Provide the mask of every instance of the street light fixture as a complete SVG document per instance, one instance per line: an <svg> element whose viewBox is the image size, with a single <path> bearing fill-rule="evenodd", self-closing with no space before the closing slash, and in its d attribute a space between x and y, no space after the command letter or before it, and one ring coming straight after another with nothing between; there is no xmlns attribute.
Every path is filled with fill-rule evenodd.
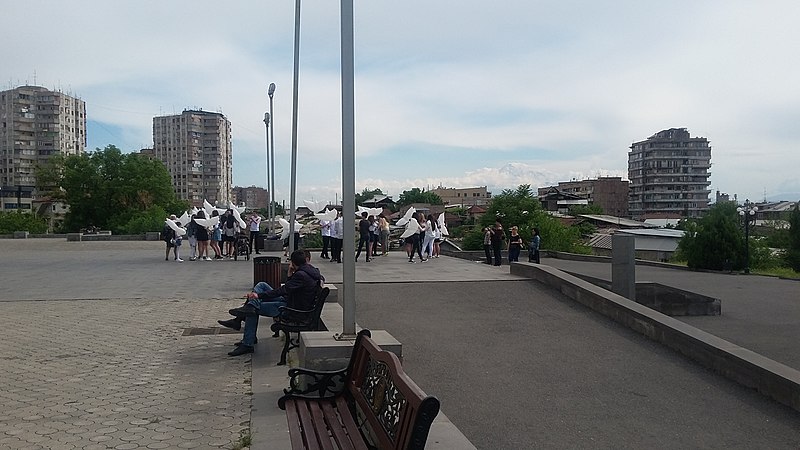
<svg viewBox="0 0 800 450"><path fill-rule="evenodd" d="M756 206L747 199L743 206L737 207L738 214L743 218L745 227L745 263L744 274L750 274L749 261L749 230L751 222L755 225L755 216L758 209Z"/></svg>
<svg viewBox="0 0 800 450"><path fill-rule="evenodd" d="M265 187L268 192L268 201L267 210L268 228L272 224L269 222L270 216L269 209L271 201L272 192L270 190L270 150L269 133L270 113L266 112L263 120L265 124L266 130L266 183ZM268 229L269 233L266 234L271 233L272 229Z"/></svg>
<svg viewBox="0 0 800 450"><path fill-rule="evenodd" d="M275 127L274 125L273 102L273 97L276 87L275 83L270 83L268 90L268 94L270 101L269 113L272 120L273 124L270 136L270 168L271 166L270 181L271 185L268 186L269 192L270 202L268 206L268 210L270 217L269 221L270 233L274 233L275 203L274 195L275 189L275 155L274 132Z"/></svg>

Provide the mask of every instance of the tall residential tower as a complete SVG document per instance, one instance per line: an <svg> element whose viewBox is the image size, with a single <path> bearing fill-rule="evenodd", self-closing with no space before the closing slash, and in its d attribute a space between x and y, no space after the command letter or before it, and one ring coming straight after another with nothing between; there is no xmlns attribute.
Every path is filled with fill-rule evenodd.
<svg viewBox="0 0 800 450"><path fill-rule="evenodd" d="M628 170L630 183L629 204L629 213L633 219L699 217L709 209L711 153L711 148L707 139L703 137L691 137L686 128L672 128L656 133L645 140L633 143L630 148Z"/></svg>
<svg viewBox="0 0 800 450"><path fill-rule="evenodd" d="M154 157L162 161L170 172L177 197L188 200L193 206L201 206L204 198L214 205L217 201L226 205L231 200L232 160L231 124L222 113L191 110L185 110L182 114L176 115L155 117L153 121Z"/></svg>
<svg viewBox="0 0 800 450"><path fill-rule="evenodd" d="M69 95L37 86L23 86L0 92L0 211L20 208L30 210L36 199L35 185L36 181L34 170L37 165L41 165L51 156L56 154L75 155L84 153L86 145L86 123L85 102Z"/></svg>

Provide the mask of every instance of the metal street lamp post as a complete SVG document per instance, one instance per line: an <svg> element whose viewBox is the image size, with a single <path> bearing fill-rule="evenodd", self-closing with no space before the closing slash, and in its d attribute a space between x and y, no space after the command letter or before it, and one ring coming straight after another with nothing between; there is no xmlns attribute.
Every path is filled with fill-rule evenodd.
<svg viewBox="0 0 800 450"><path fill-rule="evenodd" d="M274 233L275 203L275 155L274 132L275 127L274 123L273 104L273 97L276 87L275 83L271 83L268 88L268 92L270 107L269 115L273 122L270 137L270 172L270 186L268 186L270 199L268 207L270 233Z"/></svg>
<svg viewBox="0 0 800 450"><path fill-rule="evenodd" d="M267 226L268 236L272 231L272 224L270 220L272 216L270 215L269 211L269 207L272 203L272 192L269 188L269 179L270 181L269 171L269 113L264 113L264 124L267 128L266 133L267 131L267 176L266 180L267 182L266 186L267 190Z"/></svg>
<svg viewBox="0 0 800 450"><path fill-rule="evenodd" d="M343 309L343 329L341 338L351 338L355 337L356 307L355 262L353 256L355 249L355 239L351 226L355 212L355 126L354 103L354 43L353 0L341 0L341 78L342 110L342 212L346 222L345 229L350 231L344 233L344 247L346 257L343 266L343 283L342 287Z"/></svg>
<svg viewBox="0 0 800 450"><path fill-rule="evenodd" d="M300 29L300 22L301 0L296 0L295 17L294 44L293 85L293 97L291 157L290 176L290 198L289 241L288 250L290 256L295 249L295 231L296 209L295 203L296 187L297 136L298 106L299 61Z"/></svg>
<svg viewBox="0 0 800 450"><path fill-rule="evenodd" d="M756 206L747 199L744 204L744 205L737 208L737 212L744 219L745 233L745 263L744 274L750 274L749 261L749 230L751 221L755 225L755 216L758 209Z"/></svg>

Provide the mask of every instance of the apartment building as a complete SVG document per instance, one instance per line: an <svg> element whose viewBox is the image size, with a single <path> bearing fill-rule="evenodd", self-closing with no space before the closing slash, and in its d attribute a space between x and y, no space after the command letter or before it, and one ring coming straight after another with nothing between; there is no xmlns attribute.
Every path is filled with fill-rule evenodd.
<svg viewBox="0 0 800 450"><path fill-rule="evenodd" d="M599 177L595 179L575 180L560 182L556 185L538 188L538 196L544 205L554 193L568 196L572 196L576 199L586 199L588 204L596 205L602 208L604 214L619 217L628 217L628 206L629 182L619 177ZM556 211L562 208L552 207L548 205L545 209Z"/></svg>
<svg viewBox="0 0 800 450"><path fill-rule="evenodd" d="M440 196L445 205L461 204L465 207L474 206L483 206L488 204L491 200L491 192L487 192L487 186L464 188L448 188L440 186L430 191Z"/></svg>
<svg viewBox="0 0 800 450"><path fill-rule="evenodd" d="M72 155L82 154L86 147L86 121L85 102L75 97L39 86L22 86L10 90L0 91L0 210L31 209L36 208L37 200L35 167L44 163L55 154Z"/></svg>
<svg viewBox="0 0 800 450"><path fill-rule="evenodd" d="M630 147L628 162L628 170L630 183L629 210L631 217L635 219L699 217L709 208L711 151L708 139L701 137L691 137L687 128L671 128L657 133L642 141L634 142Z"/></svg>
<svg viewBox="0 0 800 450"><path fill-rule="evenodd" d="M231 194L232 184L232 158L231 125L227 118L221 113L198 110L186 110L179 115L160 116L153 119L153 156L164 163L172 177L173 184L177 197L188 200L193 206L202 206L204 198L214 205L218 202L225 204L232 200Z"/></svg>
<svg viewBox="0 0 800 450"><path fill-rule="evenodd" d="M232 201L236 204L241 206L242 204L249 209L256 209L267 208L269 204L269 190L258 187L254 186L245 187L237 186L233 188L232 197Z"/></svg>

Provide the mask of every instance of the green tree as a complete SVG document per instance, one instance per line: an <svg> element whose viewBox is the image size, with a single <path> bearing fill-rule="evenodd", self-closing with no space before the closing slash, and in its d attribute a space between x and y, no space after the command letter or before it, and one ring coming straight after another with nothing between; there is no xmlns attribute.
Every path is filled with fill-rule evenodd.
<svg viewBox="0 0 800 450"><path fill-rule="evenodd" d="M744 266L744 238L740 225L735 203L729 202L720 202L711 207L704 217L696 221L682 221L680 225L687 232L679 243L676 259L685 260L690 268L718 270L732 269L737 270ZM756 240L751 240L754 244Z"/></svg>
<svg viewBox="0 0 800 450"><path fill-rule="evenodd" d="M785 263L796 272L800 272L800 202L798 202L792 211L789 220L790 225L789 234L789 244L785 254Z"/></svg>
<svg viewBox="0 0 800 450"><path fill-rule="evenodd" d="M359 194L357 193L355 196L355 205L362 205L364 201L371 199L376 196L380 196L385 195L379 187L373 190L366 188Z"/></svg>
<svg viewBox="0 0 800 450"><path fill-rule="evenodd" d="M538 199L533 196L533 192L529 185L521 185L516 189L512 190L508 189L493 198L486 212L480 219L477 226L464 236L463 245L465 249L474 250L482 248L483 242L482 228L493 226L496 219L500 219L507 233L511 226L518 226L520 234L527 245L532 235L534 227L539 228L542 241L541 245L543 249L576 253L588 253L590 249L581 243L581 235L578 228L566 225L543 210Z"/></svg>
<svg viewBox="0 0 800 450"><path fill-rule="evenodd" d="M34 215L33 213L20 211L9 211L7 212L0 212L0 234L10 234L16 231L28 231L29 233L38 234L47 232L47 224L45 220Z"/></svg>
<svg viewBox="0 0 800 450"><path fill-rule="evenodd" d="M48 165L37 168L37 188L68 204L69 210L65 217L64 228L69 231L75 231L90 225L109 230L115 233L132 233L161 230L166 212L177 213L188 208L188 204L176 198L169 174L161 162L148 159L136 154L123 154L116 146L110 145L104 149L81 155L58 156L50 159Z"/></svg>
<svg viewBox="0 0 800 450"><path fill-rule="evenodd" d="M415 187L410 190L403 191L400 195L397 204L401 206L409 205L415 203L424 203L434 205L442 205L443 203L442 198L433 192L418 188Z"/></svg>

